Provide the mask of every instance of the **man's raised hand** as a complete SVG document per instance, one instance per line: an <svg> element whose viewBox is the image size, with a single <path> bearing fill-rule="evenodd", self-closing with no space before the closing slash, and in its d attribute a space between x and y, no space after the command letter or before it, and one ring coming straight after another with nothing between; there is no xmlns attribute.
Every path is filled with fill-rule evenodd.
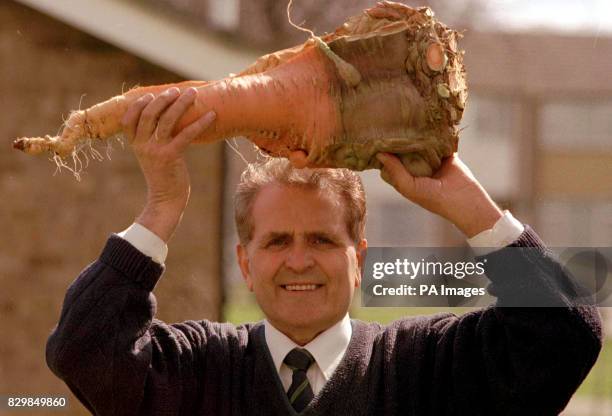
<svg viewBox="0 0 612 416"><path fill-rule="evenodd" d="M147 205L137 221L155 233L167 242L178 224L189 199L190 187L190 179L183 153L189 144L211 125L215 117L215 112L210 112L173 135L177 122L187 112L197 96L197 90L191 87L181 94L178 88L172 88L155 97L151 94L145 95L130 105L122 120L123 130L133 149L147 183Z"/></svg>
<svg viewBox="0 0 612 416"><path fill-rule="evenodd" d="M455 224L467 237L471 237L483 231L492 227L503 214L474 176L467 166L461 161L456 153L444 160L439 170L431 177L414 177L409 173L396 156L388 153L380 153L376 156L382 164L381 177L402 195L411 201L434 213L439 215Z"/></svg>

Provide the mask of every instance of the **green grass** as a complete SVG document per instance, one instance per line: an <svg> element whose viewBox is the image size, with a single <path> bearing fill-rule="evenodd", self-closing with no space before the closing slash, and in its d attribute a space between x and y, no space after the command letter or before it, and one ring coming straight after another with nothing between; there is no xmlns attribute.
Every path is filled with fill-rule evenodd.
<svg viewBox="0 0 612 416"><path fill-rule="evenodd" d="M608 338L605 342L602 350L595 365L585 380L579 388L577 392L578 395L595 396L605 398L612 400L612 339Z"/></svg>
<svg viewBox="0 0 612 416"><path fill-rule="evenodd" d="M225 304L224 311L224 315L225 321L233 323L237 325L242 323L251 322L256 322L261 320L265 317L257 304L249 302L229 302Z"/></svg>

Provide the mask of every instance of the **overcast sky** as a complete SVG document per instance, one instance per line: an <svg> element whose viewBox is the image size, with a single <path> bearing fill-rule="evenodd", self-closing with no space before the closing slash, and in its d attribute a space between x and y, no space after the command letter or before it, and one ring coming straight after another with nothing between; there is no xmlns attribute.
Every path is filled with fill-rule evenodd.
<svg viewBox="0 0 612 416"><path fill-rule="evenodd" d="M557 31L586 32L608 36L612 35L612 0L485 0L494 26L503 25L510 29L524 30L537 28Z"/></svg>

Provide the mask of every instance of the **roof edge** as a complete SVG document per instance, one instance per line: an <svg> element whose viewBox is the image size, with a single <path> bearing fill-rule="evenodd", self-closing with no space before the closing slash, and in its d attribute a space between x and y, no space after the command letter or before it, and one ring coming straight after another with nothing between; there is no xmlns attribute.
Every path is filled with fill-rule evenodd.
<svg viewBox="0 0 612 416"><path fill-rule="evenodd" d="M184 24L153 8L146 8L137 4L115 0L53 0L15 0L18 2L64 22L96 37L189 79L198 80L220 79L228 76L232 72L239 72L259 58L260 52L238 46L190 25Z"/></svg>

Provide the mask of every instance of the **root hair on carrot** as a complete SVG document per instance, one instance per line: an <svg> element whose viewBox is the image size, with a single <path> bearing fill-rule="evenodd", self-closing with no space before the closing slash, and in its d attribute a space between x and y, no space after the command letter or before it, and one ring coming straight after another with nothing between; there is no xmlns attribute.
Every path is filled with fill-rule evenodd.
<svg viewBox="0 0 612 416"><path fill-rule="evenodd" d="M311 38L320 50L324 52L335 65L343 80L351 87L356 87L361 81L361 75L357 69L352 65L344 60L331 50L327 44L318 36L316 36L312 30L303 27L295 24L291 19L290 10L293 0L289 0L287 7L287 14L288 22L295 28L310 34Z"/></svg>
<svg viewBox="0 0 612 416"><path fill-rule="evenodd" d="M63 120L62 124L58 129L56 135L56 137L59 137L66 124L67 119L64 119L64 115L62 113L62 120Z"/></svg>
<svg viewBox="0 0 612 416"><path fill-rule="evenodd" d="M288 21L292 26L301 31L303 31L310 34L311 38L321 39L317 36L316 36L312 30L305 28L299 25L296 25L292 20L290 14L290 10L292 3L293 0L289 0L287 7L287 15Z"/></svg>
<svg viewBox="0 0 612 416"><path fill-rule="evenodd" d="M78 108L80 112L82 103L84 96L85 98L87 94L85 93L83 93L80 98L79 104Z"/></svg>
<svg viewBox="0 0 612 416"><path fill-rule="evenodd" d="M87 142L89 152L90 150L90 155L96 160L100 162L104 161L104 157L92 144L91 139Z"/></svg>
<svg viewBox="0 0 612 416"><path fill-rule="evenodd" d="M259 148L257 148L257 154L256 152L257 157L257 161L260 162L265 161L272 158L273 157L269 155Z"/></svg>
<svg viewBox="0 0 612 416"><path fill-rule="evenodd" d="M87 154L87 153L82 150L79 150L78 153L83 155L85 159L85 165L84 169L86 169L89 165L89 158Z"/></svg>
<svg viewBox="0 0 612 416"><path fill-rule="evenodd" d="M81 182L81 173L87 169L91 159L102 163L105 159L112 160L111 155L114 150L113 143L115 139L124 150L125 146L124 142L120 135L114 135L104 142L104 154L96 148L94 139L89 138L77 144L69 157L63 158L56 153L50 160L56 164L56 169L53 175L56 176L62 169L66 169L71 172L77 181ZM71 162L66 161L71 158Z"/></svg>
<svg viewBox="0 0 612 416"><path fill-rule="evenodd" d="M238 145L236 141L236 140L235 136L234 138L230 139L234 141L234 142L233 146L229 139L225 139L226 144L234 151L245 164L245 166L248 165L248 162L244 156L238 149Z"/></svg>
<svg viewBox="0 0 612 416"><path fill-rule="evenodd" d="M111 155L114 150L110 141L106 142L106 148L105 150L106 156L108 160L112 160Z"/></svg>
<svg viewBox="0 0 612 416"><path fill-rule="evenodd" d="M126 149L125 148L125 144L121 135L117 135L115 138L120 145L122 150Z"/></svg>
<svg viewBox="0 0 612 416"><path fill-rule="evenodd" d="M73 158L74 168L65 163L63 159L57 154L53 156L52 160L57 166L53 176L55 176L60 173L62 168L64 168L71 172L77 181L80 182L81 180L80 171L77 171L76 166L78 157L74 151L73 154Z"/></svg>

